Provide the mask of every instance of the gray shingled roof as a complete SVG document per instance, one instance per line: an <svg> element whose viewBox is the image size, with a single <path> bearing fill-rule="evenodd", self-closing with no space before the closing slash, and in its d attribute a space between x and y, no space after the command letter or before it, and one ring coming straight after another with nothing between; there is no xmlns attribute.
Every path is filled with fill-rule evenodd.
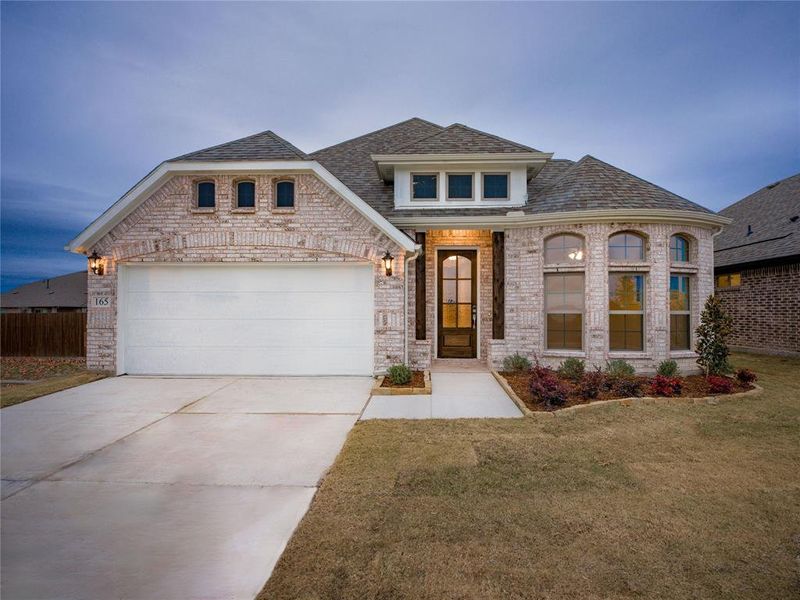
<svg viewBox="0 0 800 600"><path fill-rule="evenodd" d="M170 161L206 161L247 160L308 160L308 155L270 130L186 154L170 159Z"/></svg>
<svg viewBox="0 0 800 600"><path fill-rule="evenodd" d="M531 213L544 213L583 210L616 209L668 209L712 213L708 209L589 155L587 155L563 171L561 175L548 186L530 198L525 211Z"/></svg>
<svg viewBox="0 0 800 600"><path fill-rule="evenodd" d="M443 209L439 210L394 210L393 184L382 181L371 155L384 154L440 154L485 152L506 153L539 152L533 148L473 129L458 123L446 127L418 118L413 118L317 151L307 155L272 132L268 131L178 157L172 161L255 160L316 160L366 202L387 218L395 216L411 217L415 216L502 215L509 211L509 207ZM628 208L662 208L711 213L703 207L590 156L586 156L576 163L561 159L550 160L528 184L529 203L521 209L528 213L543 213L576 210Z"/></svg>
<svg viewBox="0 0 800 600"><path fill-rule="evenodd" d="M54 307L79 308L87 306L87 271L81 271L23 285L1 294L0 305L4 308L50 308Z"/></svg>
<svg viewBox="0 0 800 600"><path fill-rule="evenodd" d="M399 145L392 150L390 154L455 154L478 153L504 153L538 152L534 149L524 145L456 123L406 145Z"/></svg>
<svg viewBox="0 0 800 600"><path fill-rule="evenodd" d="M800 173L763 188L719 212L733 220L715 240L715 267L736 265L800 255Z"/></svg>
<svg viewBox="0 0 800 600"><path fill-rule="evenodd" d="M390 215L394 210L393 186L385 183L381 178L371 157L372 154L386 154L391 152L397 147L414 141L441 130L441 126L419 118L413 118L396 124L317 151L310 154L310 158L320 163L355 193L384 216Z"/></svg>

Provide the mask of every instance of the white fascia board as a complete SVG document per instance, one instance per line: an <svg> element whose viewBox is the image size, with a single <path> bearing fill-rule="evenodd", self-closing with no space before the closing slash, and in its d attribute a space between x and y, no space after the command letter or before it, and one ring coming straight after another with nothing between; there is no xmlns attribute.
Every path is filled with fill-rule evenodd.
<svg viewBox="0 0 800 600"><path fill-rule="evenodd" d="M468 216L395 216L390 219L396 226L420 229L462 228L491 228L496 230L508 228L536 226L560 224L626 222L664 223L692 225L720 228L732 222L729 218L720 215L686 210L660 209L614 209L612 210L593 210L532 214L520 214L520 211L512 211L504 215L486 216L482 215Z"/></svg>
<svg viewBox="0 0 800 600"><path fill-rule="evenodd" d="M187 161L185 162L163 162L132 188L69 243L64 249L81 254L87 252L89 248L132 212L170 177L176 174L184 174L216 172L224 173L239 172L249 173L264 172L313 172L341 197L352 205L365 217L396 243L408 252L414 252L416 243L371 207L316 161L213 161L199 162Z"/></svg>

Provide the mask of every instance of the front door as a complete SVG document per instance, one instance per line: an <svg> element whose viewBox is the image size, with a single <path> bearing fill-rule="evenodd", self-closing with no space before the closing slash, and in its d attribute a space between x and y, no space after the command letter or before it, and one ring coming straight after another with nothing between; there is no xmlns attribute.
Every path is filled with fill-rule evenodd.
<svg viewBox="0 0 800 600"><path fill-rule="evenodd" d="M438 358L475 358L477 354L477 285L476 278L477 254L475 250L438 250L438 296L439 300L438 315Z"/></svg>

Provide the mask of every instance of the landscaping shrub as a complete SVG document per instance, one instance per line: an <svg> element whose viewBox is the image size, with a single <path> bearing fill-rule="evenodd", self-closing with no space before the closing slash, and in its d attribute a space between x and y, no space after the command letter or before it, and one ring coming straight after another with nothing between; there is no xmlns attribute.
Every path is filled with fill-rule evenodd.
<svg viewBox="0 0 800 600"><path fill-rule="evenodd" d="M670 397L680 395L682 384L681 380L676 377L672 377L659 374L652 378L650 382L650 391L653 395Z"/></svg>
<svg viewBox="0 0 800 600"><path fill-rule="evenodd" d="M709 375L706 379L709 392L713 394L725 394L733 392L734 383L733 380L727 377L714 375Z"/></svg>
<svg viewBox="0 0 800 600"><path fill-rule="evenodd" d="M621 359L614 359L606 363L606 372L609 376L614 378L625 377L633 377L635 374L635 368L626 361Z"/></svg>
<svg viewBox="0 0 800 600"><path fill-rule="evenodd" d="M576 383L580 381L584 375L585 369L585 364L583 360L574 357L565 359L560 365L557 372L563 377L571 381Z"/></svg>
<svg viewBox="0 0 800 600"><path fill-rule="evenodd" d="M533 399L549 408L562 405L566 402L569 391L565 384L560 381L554 370L537 365L531 369L530 392Z"/></svg>
<svg viewBox="0 0 800 600"><path fill-rule="evenodd" d="M578 391L579 395L585 400L591 400L596 399L605 388L606 384L606 376L598 366L595 370L585 373L579 384Z"/></svg>
<svg viewBox="0 0 800 600"><path fill-rule="evenodd" d="M638 397L642 395L642 380L639 378L631 376L621 376L613 378L612 389L614 393L621 397Z"/></svg>
<svg viewBox="0 0 800 600"><path fill-rule="evenodd" d="M697 362L706 375L721 375L731 371L728 361L729 350L727 344L727 339L732 331L732 320L724 311L718 297L711 295L707 300L701 314L700 323L696 330L697 342L696 350L698 354Z"/></svg>
<svg viewBox="0 0 800 600"><path fill-rule="evenodd" d="M757 380L757 375L749 369L743 368L736 371L735 376L738 381L742 384L747 385L751 384Z"/></svg>
<svg viewBox="0 0 800 600"><path fill-rule="evenodd" d="M671 359L661 361L657 369L657 375L670 378L676 377L679 374L677 362Z"/></svg>
<svg viewBox="0 0 800 600"><path fill-rule="evenodd" d="M409 383L412 377L412 371L406 364L397 364L389 367L387 371L387 376L392 383L396 385L403 385Z"/></svg>
<svg viewBox="0 0 800 600"><path fill-rule="evenodd" d="M525 371L531 368L532 365L530 360L524 356L523 356L518 353L505 357L503 363L503 367L505 371L513 372L516 371Z"/></svg>

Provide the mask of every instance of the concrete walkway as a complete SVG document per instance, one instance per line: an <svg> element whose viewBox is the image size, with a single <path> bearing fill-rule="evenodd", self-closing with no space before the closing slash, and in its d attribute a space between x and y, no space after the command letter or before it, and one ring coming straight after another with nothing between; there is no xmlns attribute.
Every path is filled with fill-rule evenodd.
<svg viewBox="0 0 800 600"><path fill-rule="evenodd" d="M490 373L483 367L465 365L463 361L454 365L452 372L440 364L435 365L431 375L432 395L388 396L373 396L360 419L416 419L499 418L522 417L521 412Z"/></svg>
<svg viewBox="0 0 800 600"><path fill-rule="evenodd" d="M262 587L316 491L319 480L332 463L368 399L372 378L139 378L124 377L102 380L2 410L2 598L159 599L252 599Z"/></svg>

